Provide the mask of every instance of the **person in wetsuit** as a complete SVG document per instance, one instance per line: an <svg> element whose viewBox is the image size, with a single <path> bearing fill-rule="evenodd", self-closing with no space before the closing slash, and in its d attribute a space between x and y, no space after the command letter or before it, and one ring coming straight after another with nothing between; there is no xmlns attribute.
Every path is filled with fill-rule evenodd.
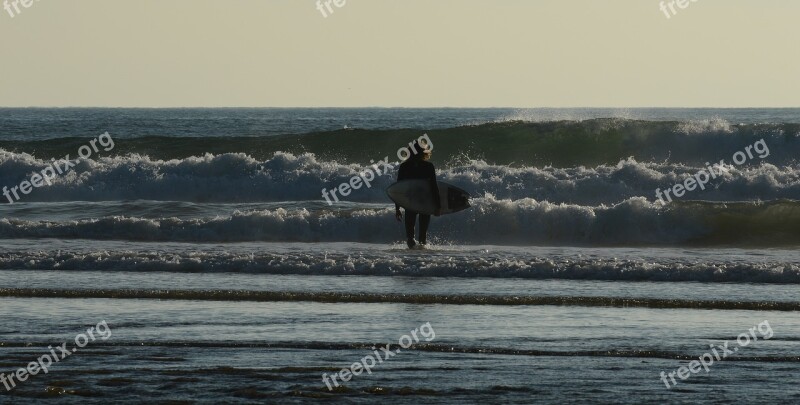
<svg viewBox="0 0 800 405"><path fill-rule="evenodd" d="M416 179L426 179L430 181L434 200L438 208L434 215L440 215L441 205L439 190L437 185L434 165L427 161L431 155L431 151L425 148L416 140L410 155L399 167L397 181ZM419 231L419 243L424 246L427 242L427 232L430 222L430 215L425 215L405 209L405 227L408 247L413 248L417 243L414 239L414 233L417 215L419 218L420 228ZM402 214L399 205L396 204L396 217L398 221L402 221Z"/></svg>

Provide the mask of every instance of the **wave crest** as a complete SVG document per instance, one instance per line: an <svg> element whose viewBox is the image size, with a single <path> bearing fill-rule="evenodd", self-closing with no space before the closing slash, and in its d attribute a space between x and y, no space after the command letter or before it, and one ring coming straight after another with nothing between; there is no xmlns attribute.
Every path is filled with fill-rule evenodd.
<svg viewBox="0 0 800 405"><path fill-rule="evenodd" d="M323 201L322 189L332 190L369 167L323 160L312 154L293 155L289 153L278 152L264 162L244 153L208 155L163 161L140 155L110 157L84 161L68 174L57 176L52 183L23 196L22 202L153 200L157 201L230 202ZM628 158L613 165L585 166L570 168L493 165L484 161L467 159L439 171L439 179L451 183L476 195L489 194L504 199L534 198L541 201L587 205L613 204L637 197L654 200L656 188L664 189L683 181L702 168L683 164L645 163ZM686 198L718 201L800 199L800 169L764 163L760 165L736 167L709 183L706 190L690 193ZM0 151L0 184L10 188L47 167L50 163L30 155ZM389 203L384 191L394 180L397 172L391 171L376 177L369 188L364 187L351 193L345 200L352 202Z"/></svg>

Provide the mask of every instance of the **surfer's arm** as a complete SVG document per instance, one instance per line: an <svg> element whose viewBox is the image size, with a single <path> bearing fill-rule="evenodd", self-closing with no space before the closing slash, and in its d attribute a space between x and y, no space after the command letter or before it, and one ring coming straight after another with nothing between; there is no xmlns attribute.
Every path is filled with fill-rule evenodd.
<svg viewBox="0 0 800 405"><path fill-rule="evenodd" d="M433 192L433 198L439 211L441 209L441 202L440 193L437 182L435 172L435 168L431 163L428 177L431 183L431 188Z"/></svg>
<svg viewBox="0 0 800 405"><path fill-rule="evenodd" d="M401 164L398 170L397 180L398 182L405 179L406 176L405 169L404 165ZM401 215L400 208L399 204L395 204L396 211L396 215L398 218L399 221L400 219L399 215Z"/></svg>

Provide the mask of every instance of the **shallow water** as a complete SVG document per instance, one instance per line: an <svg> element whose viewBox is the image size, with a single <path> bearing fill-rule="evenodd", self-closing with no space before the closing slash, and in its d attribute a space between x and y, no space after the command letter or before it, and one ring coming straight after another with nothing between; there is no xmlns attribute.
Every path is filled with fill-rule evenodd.
<svg viewBox="0 0 800 405"><path fill-rule="evenodd" d="M257 302L245 300L180 300L61 298L0 298L5 317L0 334L0 357L5 370L21 366L48 352L47 346L73 341L74 336L104 319L112 330L109 340L96 340L45 375L38 375L12 392L13 398L37 398L49 391L64 389L63 399L79 394L88 402L188 399L200 402L274 400L302 402L331 397L363 402L380 392L387 401L399 403L410 394L419 400L446 403L485 401L567 400L578 392L591 393L592 400L620 402L620 392L627 392L624 402L686 401L711 403L726 398L792 398L800 394L788 384L800 367L800 324L793 312L542 305L480 305L320 302ZM125 289L132 288L163 291L228 289L242 291L367 292L378 294L652 297L727 301L798 300L797 292L779 285L681 283L410 277L136 273L122 272L58 272L63 278L46 271L0 271L0 289L31 288L48 290ZM670 372L707 352L711 343L735 342L738 335L767 320L775 335L749 344L731 357L668 391L660 380L661 371ZM321 373L333 373L371 353L376 345L397 344L400 337L428 322L435 334L377 366L372 375L359 376L343 389L328 393ZM716 390L717 396L709 398L706 389ZM766 388L783 386L779 394Z"/></svg>

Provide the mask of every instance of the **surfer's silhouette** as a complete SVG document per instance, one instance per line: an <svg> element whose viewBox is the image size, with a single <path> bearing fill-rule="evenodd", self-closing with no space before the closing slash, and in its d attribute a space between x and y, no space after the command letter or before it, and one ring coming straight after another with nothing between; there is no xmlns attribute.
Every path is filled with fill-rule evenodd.
<svg viewBox="0 0 800 405"><path fill-rule="evenodd" d="M411 155L399 166L397 181L416 179L425 179L430 181L434 200L438 208L434 215L440 215L441 209L441 202L435 174L435 166L431 163L427 161L431 155L431 151L420 144L419 141L415 141L412 147ZM427 232L430 222L430 216L405 209L405 227L408 247L413 248L417 243L414 238L415 225L417 216L419 216L420 229L419 230L419 242L422 246L427 244ZM396 204L396 211L395 215L398 221L402 220L402 214L400 210L400 206Z"/></svg>

